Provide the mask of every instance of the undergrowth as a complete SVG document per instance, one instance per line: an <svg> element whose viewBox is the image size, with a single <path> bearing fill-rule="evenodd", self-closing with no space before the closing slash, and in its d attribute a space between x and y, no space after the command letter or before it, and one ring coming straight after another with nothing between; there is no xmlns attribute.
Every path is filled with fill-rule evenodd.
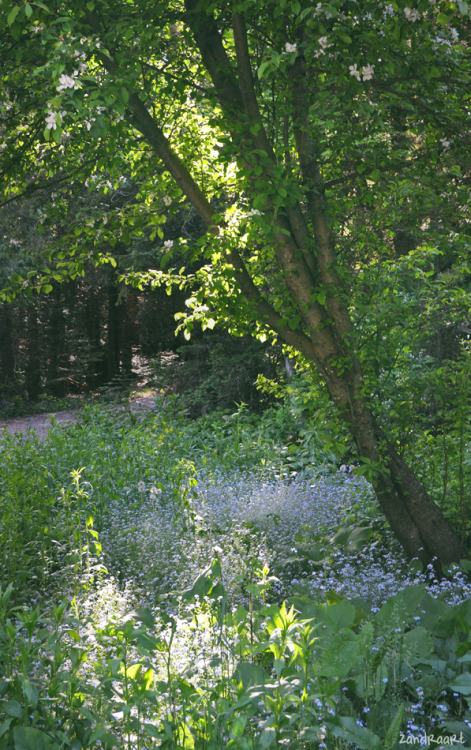
<svg viewBox="0 0 471 750"><path fill-rule="evenodd" d="M311 473L293 471L295 426L270 415L257 419L240 409L234 414L213 414L191 422L171 403L146 417L86 408L82 422L62 432L58 425L42 445L33 434L1 439L0 594L0 747L4 750L67 748L266 748L390 749L406 744L439 746L471 744L471 588L463 571L457 568L442 582L406 561L387 530L365 481L315 462Z"/></svg>

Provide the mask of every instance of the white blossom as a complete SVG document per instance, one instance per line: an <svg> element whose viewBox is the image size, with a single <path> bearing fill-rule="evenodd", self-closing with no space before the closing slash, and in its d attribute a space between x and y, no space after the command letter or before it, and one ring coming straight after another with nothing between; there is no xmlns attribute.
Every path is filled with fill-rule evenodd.
<svg viewBox="0 0 471 750"><path fill-rule="evenodd" d="M169 197L171 196L164 196L163 198L163 202L166 207L170 206L172 202L172 199Z"/></svg>
<svg viewBox="0 0 471 750"><path fill-rule="evenodd" d="M297 48L297 46L294 42L294 44L292 44L288 42L285 45L285 51L289 53L294 52L296 52Z"/></svg>
<svg viewBox="0 0 471 750"><path fill-rule="evenodd" d="M72 77L65 74L62 74L59 79L59 86L57 86L57 91L64 90L68 88L74 89L78 89L78 84L76 80Z"/></svg>
<svg viewBox="0 0 471 750"><path fill-rule="evenodd" d="M324 51L327 48L328 44L328 38L325 36L319 38L319 44Z"/></svg>
<svg viewBox="0 0 471 750"><path fill-rule="evenodd" d="M166 251L170 250L173 246L173 240L166 240L165 242L164 240L163 247L165 251Z"/></svg>
<svg viewBox="0 0 471 750"><path fill-rule="evenodd" d="M52 111L49 111L45 119L46 123L46 128L50 130L54 130L57 128L57 124L56 117L57 113Z"/></svg>
<svg viewBox="0 0 471 750"><path fill-rule="evenodd" d="M356 63L354 64L349 66L349 71L351 76L354 76L357 80L361 80L361 76L359 70L358 72L358 67Z"/></svg>
<svg viewBox="0 0 471 750"><path fill-rule="evenodd" d="M414 22L420 19L420 13L418 10L409 8L410 7L406 7L404 10L404 16L405 14L407 20Z"/></svg>
<svg viewBox="0 0 471 750"><path fill-rule="evenodd" d="M143 493L145 490L145 484L142 480L138 482L137 488L140 493Z"/></svg>
<svg viewBox="0 0 471 750"><path fill-rule="evenodd" d="M387 4L384 9L384 15L389 16L393 16L394 14L394 8L392 4Z"/></svg>
<svg viewBox="0 0 471 750"><path fill-rule="evenodd" d="M370 64L368 65L363 67L361 72L362 72L363 81L371 80L373 76L375 66Z"/></svg>
<svg viewBox="0 0 471 750"><path fill-rule="evenodd" d="M450 148L451 142L445 138L441 138L440 141L444 150L448 150Z"/></svg>

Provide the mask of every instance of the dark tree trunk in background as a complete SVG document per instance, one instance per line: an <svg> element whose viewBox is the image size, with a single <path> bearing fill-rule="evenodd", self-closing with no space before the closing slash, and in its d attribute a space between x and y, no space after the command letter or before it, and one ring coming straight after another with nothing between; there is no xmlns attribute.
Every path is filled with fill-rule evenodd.
<svg viewBox="0 0 471 750"><path fill-rule="evenodd" d="M86 291L85 314L85 325L89 352L86 375L88 386L95 387L100 384L105 380L107 366L105 360L105 351L101 341L102 329L102 316L101 291L92 287Z"/></svg>
<svg viewBox="0 0 471 750"><path fill-rule="evenodd" d="M120 324L122 315L122 311L118 303L119 293L116 285L109 283L107 292L108 296L107 313L107 327L106 350L106 379L111 380L120 374Z"/></svg>
<svg viewBox="0 0 471 750"><path fill-rule="evenodd" d="M65 374L64 359L66 347L66 324L64 312L64 308L63 289L58 285L48 297L48 314L47 337L48 353L46 377L46 388L47 392L59 397L63 396L65 392Z"/></svg>
<svg viewBox="0 0 471 750"><path fill-rule="evenodd" d="M41 375L40 340L39 342L40 331L37 308L35 304L31 303L28 306L26 318L26 351L25 384L27 395L30 400L36 399L42 390Z"/></svg>
<svg viewBox="0 0 471 750"><path fill-rule="evenodd" d="M14 385L16 380L15 371L16 364L15 349L12 330L14 321L11 306L3 303L0 307L0 368L1 378L8 388Z"/></svg>
<svg viewBox="0 0 471 750"><path fill-rule="evenodd" d="M126 375L130 375L132 371L133 347L136 341L137 313L137 295L133 292L127 293L124 301L123 310L122 339L121 358L122 370Z"/></svg>

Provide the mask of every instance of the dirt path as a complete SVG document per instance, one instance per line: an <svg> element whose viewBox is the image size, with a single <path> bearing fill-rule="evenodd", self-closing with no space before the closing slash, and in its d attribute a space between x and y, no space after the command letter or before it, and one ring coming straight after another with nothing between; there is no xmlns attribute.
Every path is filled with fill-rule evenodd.
<svg viewBox="0 0 471 750"><path fill-rule="evenodd" d="M41 442L47 439L48 434L52 427L51 420L62 426L79 422L82 411L81 409L76 409L32 415L4 420L0 420L0 437L3 430L7 430L11 435L21 433L25 435L30 431L33 430ZM156 405L155 396L135 398L130 404L130 408L133 413L154 409ZM117 406L113 405L108 408L113 409L124 410L124 406Z"/></svg>

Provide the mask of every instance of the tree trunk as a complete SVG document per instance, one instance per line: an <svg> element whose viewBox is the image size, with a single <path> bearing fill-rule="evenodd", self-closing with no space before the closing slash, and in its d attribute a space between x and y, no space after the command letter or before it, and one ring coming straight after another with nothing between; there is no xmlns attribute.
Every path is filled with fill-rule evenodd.
<svg viewBox="0 0 471 750"><path fill-rule="evenodd" d="M350 400L350 415L347 413L345 401L338 403L338 383L330 391L342 412L356 441L360 456L371 463L371 474L370 478L381 508L398 540L409 557L418 558L426 565L432 563L438 572L444 566L467 557L467 552L458 535L453 530L436 504L402 458L381 434L358 386L361 381L361 373L357 363L355 377L346 378L345 392L352 392L351 385L356 382L352 400Z"/></svg>

